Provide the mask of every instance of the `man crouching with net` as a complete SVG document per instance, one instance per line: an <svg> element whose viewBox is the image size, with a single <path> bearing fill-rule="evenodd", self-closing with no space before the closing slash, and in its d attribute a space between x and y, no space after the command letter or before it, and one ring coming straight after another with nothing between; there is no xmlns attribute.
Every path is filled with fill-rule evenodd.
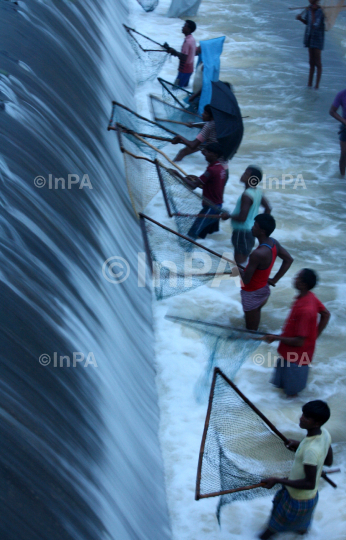
<svg viewBox="0 0 346 540"><path fill-rule="evenodd" d="M209 165L204 173L199 177L192 175L187 176L184 181L190 188L194 189L200 186L203 190L203 197L202 208L199 215L194 222L188 232L188 236L193 239L200 238L204 239L209 234L219 231L219 222L223 200L223 195L226 182L226 172L219 160L223 153L222 147L217 143L210 143L204 148L202 152ZM215 215L215 219L212 217Z"/></svg>
<svg viewBox="0 0 346 540"><path fill-rule="evenodd" d="M331 466L334 458L331 446L331 437L328 431L322 427L328 420L330 416L330 410L327 404L319 399L306 403L302 408L302 415L299 423L300 429L307 429L307 436L300 442L291 440L286 447L296 453L291 471L288 479L272 477L262 480L265 488L270 489L279 482L282 486L274 498L272 512L267 529L258 537L264 540L271 538L276 533L292 531L302 535L307 533L311 523L313 514L318 501L318 483L322 473L323 465Z"/></svg>

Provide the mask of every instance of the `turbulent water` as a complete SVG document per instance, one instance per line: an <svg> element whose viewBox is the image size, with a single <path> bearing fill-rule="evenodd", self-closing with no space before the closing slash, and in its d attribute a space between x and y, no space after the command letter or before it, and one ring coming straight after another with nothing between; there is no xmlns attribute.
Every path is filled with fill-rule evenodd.
<svg viewBox="0 0 346 540"><path fill-rule="evenodd" d="M345 247L346 183L339 175L338 166L339 152L338 123L329 116L329 109L337 92L345 88L346 18L341 15L332 31L326 34L326 42L322 57L324 70L319 92L307 89L308 54L303 45L304 26L294 19L296 14L287 8L296 4L290 0L203 0L197 18L196 41L226 35L222 57L220 79L232 83L243 115L245 131L242 145L230 164L230 178L226 187L224 207L232 211L242 190L239 179L246 166L254 162L262 167L266 176L262 186L272 206L277 225L274 235L290 252L295 260L289 272L276 286L263 312L261 327L265 331L278 333L288 313L294 294L291 278L303 267L315 268L321 280L315 292L333 314L328 327L318 342L307 387L297 400L289 401L270 384L276 352L276 346L261 345L255 353L249 355L235 378L236 383L286 436L301 439L304 435L297 425L303 403L318 398L328 400L332 415L327 425L334 443L335 464L342 472L333 476L339 487L335 490L324 482L320 481L320 500L309 537L315 540L344 540L346 536L346 453L344 419L346 411L345 388ZM238 283L234 280L214 288L204 286L183 295L155 304L157 378L161 408L161 439L165 462L168 501L172 519L173 538L177 540L252 539L265 527L271 507L270 496L246 503L239 502L223 508L221 531L215 516L217 498L195 502L194 493L198 457L207 405L196 402L196 383L208 370L208 358L198 333L164 319L166 312L190 318L216 320L221 324L244 325ZM165 18L169 0L162 0L150 18L133 5L133 26L179 49L182 42L182 21ZM231 229L227 222L222 224L220 232L207 238L203 245L220 252L231 251ZM173 223L167 216L162 197L159 193L145 212L170 227ZM189 174L199 174L206 168L202 155L197 153L178 164ZM147 93L162 93L157 83L139 90L136 96L140 112L148 111ZM177 69L177 60L165 63L160 77L173 82ZM166 147L165 151L173 158L178 148ZM296 535L287 533L282 540L296 540ZM222 366L227 370L227 357Z"/></svg>
<svg viewBox="0 0 346 540"><path fill-rule="evenodd" d="M1 236L1 406L0 485L1 514L0 535L3 540L28 540L165 539L170 537L160 451L157 437L158 413L154 380L150 296L148 288L137 288L137 252L142 250L139 229L128 199L121 158L114 135L106 131L112 98L133 105L134 77L130 69L132 58L121 23L127 22L127 2L118 0L52 0L14 3L0 0L0 98L5 107L0 110ZM128 260L130 276L119 286L106 280L102 271L104 261L115 256Z"/></svg>

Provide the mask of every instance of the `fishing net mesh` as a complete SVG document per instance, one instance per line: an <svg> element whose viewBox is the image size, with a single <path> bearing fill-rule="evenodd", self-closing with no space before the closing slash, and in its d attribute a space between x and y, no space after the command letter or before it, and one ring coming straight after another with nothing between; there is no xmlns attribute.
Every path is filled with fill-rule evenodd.
<svg viewBox="0 0 346 540"><path fill-rule="evenodd" d="M137 85L141 85L148 81L154 80L162 68L168 57L168 54L166 50L153 42L152 40L125 26L130 43L136 58L135 66L136 80Z"/></svg>
<svg viewBox="0 0 346 540"><path fill-rule="evenodd" d="M150 12L154 10L156 10L155 9L159 3L159 0L137 0L137 1L146 12Z"/></svg>
<svg viewBox="0 0 346 540"><path fill-rule="evenodd" d="M250 332L244 332L240 329L205 321L193 319L183 318L180 316L170 315L166 318L195 331L197 336L201 336L206 356L202 358L207 360L205 368L203 372L196 382L194 390L195 398L198 403L206 403L209 394L212 381L214 368L218 366L229 379L233 379L243 364L252 354L258 347L258 341L253 340Z"/></svg>
<svg viewBox="0 0 346 540"><path fill-rule="evenodd" d="M263 478L274 476L285 477L289 474L293 461L293 453L286 449L282 441L236 391L232 382L227 379L220 369L215 369L210 396L210 401L204 430L205 440L202 444L198 469L196 489L196 499L220 495L223 491L233 491L222 495L218 507L218 518L223 505L239 500L247 500L266 495L281 487L277 484L271 491L261 487L250 489L245 489L260 483Z"/></svg>
<svg viewBox="0 0 346 540"><path fill-rule="evenodd" d="M193 95L191 92L181 87L167 81L161 78L157 78L162 87L162 96L164 101L172 105L179 106L186 109L189 105L187 99Z"/></svg>
<svg viewBox="0 0 346 540"><path fill-rule="evenodd" d="M170 217L174 217L179 233L188 236L191 228L196 219L199 214L205 215L202 210L203 205L214 206L208 201L185 185L184 183L174 171L168 169L160 164L159 169L163 194L167 208L168 213ZM207 223L216 218L214 217L205 217ZM222 213L221 209L214 207L216 213Z"/></svg>
<svg viewBox="0 0 346 540"><path fill-rule="evenodd" d="M144 240L153 275L153 286L157 300L159 300L180 294L212 281L217 281L223 277L229 278L233 264L228 261L220 255L210 253L202 246L198 246L187 239L180 238L174 230L165 228L161 224L154 222L146 216L141 215L142 229L144 236Z"/></svg>
<svg viewBox="0 0 346 540"><path fill-rule="evenodd" d="M200 127L189 127L182 124L191 123L201 123L202 121L201 117L193 113L191 113L175 105L170 104L160 99L153 95L150 95L150 100L152 113L154 120L158 122L162 126L188 139L195 140L201 129Z"/></svg>
<svg viewBox="0 0 346 540"><path fill-rule="evenodd" d="M159 191L160 187L156 162L149 159L142 155L138 155L138 147L133 143L120 132L119 137L120 144L123 154L124 159L126 180L131 202L137 216L140 212L144 212L147 206Z"/></svg>
<svg viewBox="0 0 346 540"><path fill-rule="evenodd" d="M340 12L344 10L344 6L346 5L345 0L324 0L321 2L321 6L324 12L325 18L325 26L326 30L330 30L333 27Z"/></svg>
<svg viewBox="0 0 346 540"><path fill-rule="evenodd" d="M116 129L120 128L124 137L128 139L140 149L145 154L151 156L154 160L156 155L156 147L160 149L169 143L175 135L159 125L145 118L140 116L117 102L113 102L113 107L109 125L109 129ZM138 135L146 140L146 142L141 141L136 135ZM155 148L151 148L147 143L151 143ZM128 134L126 129L130 131Z"/></svg>

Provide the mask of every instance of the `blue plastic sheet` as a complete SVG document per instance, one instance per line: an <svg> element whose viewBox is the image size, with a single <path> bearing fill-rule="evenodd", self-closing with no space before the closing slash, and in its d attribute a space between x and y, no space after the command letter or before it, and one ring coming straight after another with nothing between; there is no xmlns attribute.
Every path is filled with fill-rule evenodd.
<svg viewBox="0 0 346 540"><path fill-rule="evenodd" d="M210 104L212 95L212 81L219 81L220 65L220 57L222 53L225 36L200 42L201 50L201 60L204 66L203 71L203 84L202 91L199 103L198 113L202 115L205 105Z"/></svg>

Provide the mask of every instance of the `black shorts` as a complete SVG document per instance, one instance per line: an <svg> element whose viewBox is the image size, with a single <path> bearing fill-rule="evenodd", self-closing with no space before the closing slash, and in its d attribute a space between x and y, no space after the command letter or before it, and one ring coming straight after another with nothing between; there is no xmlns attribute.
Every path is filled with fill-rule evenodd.
<svg viewBox="0 0 346 540"><path fill-rule="evenodd" d="M248 256L251 252L255 244L255 238L252 234L251 229L250 231L246 230L234 230L232 234L232 245L233 243L235 253L242 254L240 255Z"/></svg>

